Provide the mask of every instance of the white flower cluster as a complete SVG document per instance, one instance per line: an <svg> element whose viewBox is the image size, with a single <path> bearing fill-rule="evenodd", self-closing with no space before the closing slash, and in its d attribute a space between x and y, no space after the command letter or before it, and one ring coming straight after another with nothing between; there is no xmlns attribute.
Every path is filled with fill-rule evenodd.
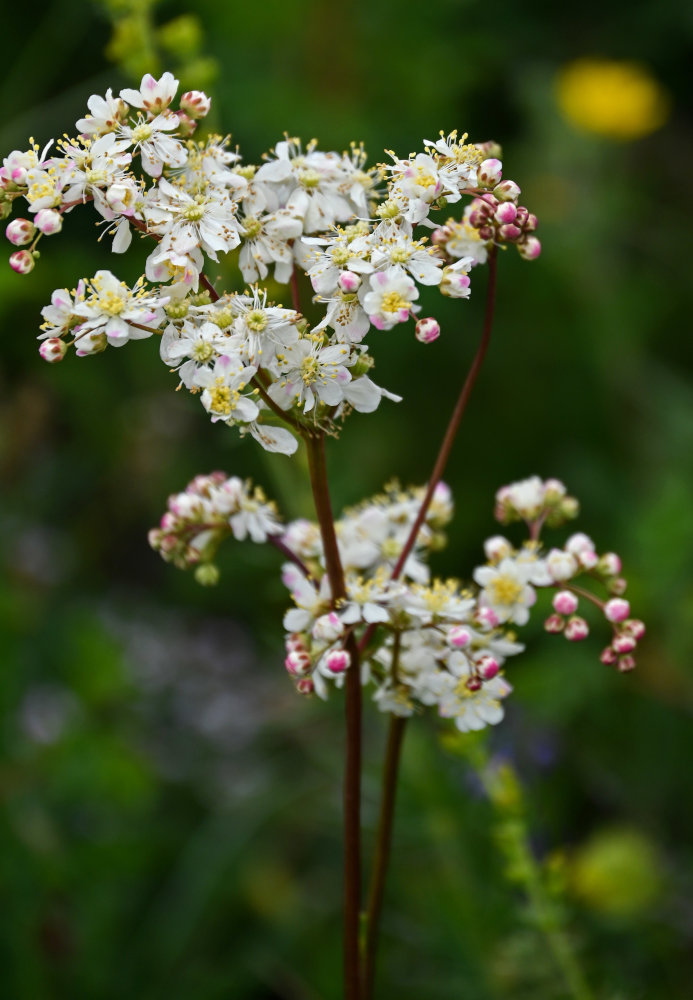
<svg viewBox="0 0 693 1000"><path fill-rule="evenodd" d="M345 574L346 596L334 602L325 568L319 526L303 519L281 528L263 495L220 473L194 480L185 493L171 498L160 527L149 538L163 556L181 567L199 563L201 582L216 581L216 569L210 562L222 537L250 535L257 542L269 537L290 559L282 568L282 578L294 603L284 616L286 667L299 692L327 697L331 686L341 687L351 666L354 641L360 650L361 678L380 710L405 717L429 705L463 731L480 729L503 719L503 701L512 690L502 671L507 658L523 651L513 628L527 624L539 588L552 588L554 612L545 627L574 641L588 635L587 621L576 614L580 599L597 604L613 628L613 639L601 659L625 671L635 666L632 651L644 632L643 623L630 617L629 603L620 597L626 585L620 574L620 561L612 552L600 557L585 534L573 534L562 548L543 549L535 536L516 549L503 536L493 536L485 542L486 564L473 570L473 584L466 588L457 581L431 578L426 556L446 543L443 530L453 515L449 487L439 483L400 577L394 572L422 503L424 489L402 490L395 484L335 522L339 552ZM566 498L566 490L556 479L543 482L536 477L504 488L498 496L535 517L545 516L548 503L557 522L556 495ZM582 574L606 585L610 598L605 602L573 582Z"/></svg>
<svg viewBox="0 0 693 1000"><path fill-rule="evenodd" d="M159 333L163 361L177 369L183 385L198 396L213 421L237 426L269 450L291 454L297 446L293 432L308 428L307 419L324 428L350 411L373 412L383 397L399 400L368 377L373 363L363 339L371 328L388 331L418 315L420 288L434 286L445 295L466 299L470 293L469 269L485 261L491 245L511 241L526 251L530 222L516 205L520 189L511 181L501 181L501 163L492 144L469 144L455 132L424 144L426 151L367 170L363 148L353 145L348 153L325 152L287 136L259 165L244 165L227 140L215 134L197 142L190 137L211 103L200 91L184 94L174 108L179 82L167 71L158 80L145 74L139 88L89 97L87 114L76 122L77 133L41 150L35 143L6 157L0 170L0 209L6 218L18 198L26 201L30 218L16 218L7 225L7 237L18 248L9 260L16 272L26 274L36 265L38 240L60 231L66 214L90 201L113 237L112 251L123 254L131 243L133 228L154 241L141 278L131 290L105 268L72 290L57 289L44 309L40 353L48 362L60 361L72 345L81 357ZM240 294L219 294L205 275L205 263L238 250L238 263L244 283L263 282L292 283L292 308L268 302L267 289L255 284ZM460 222L441 227L431 220L432 213L460 202L464 195L474 199ZM313 323L301 314L298 288L300 275L321 314ZM416 337L425 344L437 339L441 329L433 316L416 322ZM495 203L492 223L486 218Z"/></svg>
<svg viewBox="0 0 693 1000"><path fill-rule="evenodd" d="M267 501L262 490L236 477L227 478L224 472L215 472L208 475L198 475L188 486L184 492L170 496L159 527L149 532L149 543L166 560L183 569L195 566L198 583L213 584L219 577L212 561L220 543L230 535L240 541L248 537L254 542L261 543L284 531L277 519L275 504Z"/></svg>

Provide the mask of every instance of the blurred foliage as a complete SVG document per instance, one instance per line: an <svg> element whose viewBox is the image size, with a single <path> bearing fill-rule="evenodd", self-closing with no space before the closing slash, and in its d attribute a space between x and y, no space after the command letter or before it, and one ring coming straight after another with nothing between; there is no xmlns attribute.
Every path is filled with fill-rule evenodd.
<svg viewBox="0 0 693 1000"><path fill-rule="evenodd" d="M504 255L495 338L448 470L459 511L436 571L464 577L479 559L498 485L533 473L559 476L582 501L580 528L623 556L633 606L650 627L637 672L620 678L598 663L599 637L576 646L529 628L506 722L491 734L490 753L511 767L523 805L519 827L512 799L490 802L468 760L441 752L434 723L414 722L407 733L380 972L384 996L438 1000L548 1000L560 994L553 961L541 953L541 929L526 918L527 873L537 870L598 1000L668 1000L689 995L692 970L693 799L686 793L693 707L693 583L690 540L693 481L693 389L690 379L688 177L693 156L687 82L693 15L677 1L492 6L473 0L443 0L433 8L374 0L338 10L318 0L254 5L110 0L108 8L65 0L38 6L30 22L16 5L4 13L9 49L0 142L3 152L70 131L91 94L132 84L144 72L173 68L187 87L212 88L217 127L231 130L251 163L286 131L338 148L363 138L376 162L386 147L405 153L444 127L503 142L506 169L539 219L545 254L535 265ZM0 270L3 349L0 359L0 639L0 796L0 994L18 1000L109 998L337 1000L339 991L341 706L297 701L283 677L280 620L285 600L274 552L238 545L221 559L222 582L213 592L157 561L144 537L165 504L195 473L220 468L261 481L289 518L311 511L299 468L209 424L195 400L177 394L151 340L48 369L35 354L38 313L52 291L113 262L85 216L73 215L30 279ZM381 382L406 399L351 421L329 455L336 509L377 491L386 477L423 482L455 391L473 353L483 308L483 275L478 275L471 300L438 312L444 335L428 348L401 330L372 339ZM638 63L670 96L665 125L636 142L576 129L559 109L557 85L562 69L583 58ZM384 721L367 711L366 841L373 837ZM508 881L502 856L512 850L524 859L524 881ZM118 262L123 279L136 277L137 263Z"/></svg>

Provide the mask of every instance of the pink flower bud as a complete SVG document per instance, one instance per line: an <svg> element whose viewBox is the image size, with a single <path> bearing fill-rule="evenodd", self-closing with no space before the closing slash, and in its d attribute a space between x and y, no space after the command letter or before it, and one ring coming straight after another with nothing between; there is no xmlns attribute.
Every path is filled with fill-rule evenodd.
<svg viewBox="0 0 693 1000"><path fill-rule="evenodd" d="M502 225L499 230L499 236L502 240L509 241L517 240L522 234L522 230L513 224L509 224L505 225Z"/></svg>
<svg viewBox="0 0 693 1000"><path fill-rule="evenodd" d="M520 188L513 180L505 180L495 187L493 191L494 196L500 201L509 201L516 202L521 192Z"/></svg>
<svg viewBox="0 0 693 1000"><path fill-rule="evenodd" d="M604 614L608 621L615 623L624 622L628 617L630 613L630 606L627 600L620 598L613 598L606 603L604 607Z"/></svg>
<svg viewBox="0 0 693 1000"><path fill-rule="evenodd" d="M518 253L526 260L534 260L541 254L541 242L535 237L530 236L522 243L517 245Z"/></svg>
<svg viewBox="0 0 693 1000"><path fill-rule="evenodd" d="M193 135L197 128L197 122L194 118L183 112L178 112L176 116L178 119L177 133L183 138L188 138Z"/></svg>
<svg viewBox="0 0 693 1000"><path fill-rule="evenodd" d="M9 241L16 246L22 246L31 242L36 232L36 228L30 220L22 218L16 218L9 223L6 229L6 236Z"/></svg>
<svg viewBox="0 0 693 1000"><path fill-rule="evenodd" d="M496 158L490 158L483 161L479 166L477 170L477 177L479 184L489 188L493 188L499 184L502 176L502 162Z"/></svg>
<svg viewBox="0 0 693 1000"><path fill-rule="evenodd" d="M554 595L552 603L555 611L563 615L572 615L578 609L578 599L576 595L569 591L560 591Z"/></svg>
<svg viewBox="0 0 693 1000"><path fill-rule="evenodd" d="M495 611L489 607L480 607L477 611L477 618L480 624L492 628L499 624L499 619Z"/></svg>
<svg viewBox="0 0 693 1000"><path fill-rule="evenodd" d="M624 654L631 653L636 647L637 643L634 637L627 634L620 634L615 637L612 643L613 649L619 654Z"/></svg>
<svg viewBox="0 0 693 1000"><path fill-rule="evenodd" d="M299 676L309 672L311 665L310 658L307 653L296 650L292 650L288 654L284 662L287 670L290 674Z"/></svg>
<svg viewBox="0 0 693 1000"><path fill-rule="evenodd" d="M471 692L475 692L481 689L482 685L482 681L479 677L473 676L467 680L465 687Z"/></svg>
<svg viewBox="0 0 693 1000"><path fill-rule="evenodd" d="M564 630L565 624L565 620L560 614L552 614L544 621L544 629L550 633L558 633Z"/></svg>
<svg viewBox="0 0 693 1000"><path fill-rule="evenodd" d="M504 202L499 205L494 217L498 223L505 224L509 224L514 223L517 215L517 209L513 202Z"/></svg>
<svg viewBox="0 0 693 1000"><path fill-rule="evenodd" d="M344 626L335 611L330 613L319 617L316 621L312 630L312 634L315 639L320 642L332 642L339 638L344 632Z"/></svg>
<svg viewBox="0 0 693 1000"><path fill-rule="evenodd" d="M14 271L20 274L28 274L34 269L35 261L33 254L25 250L19 250L12 254L9 259L10 265Z"/></svg>
<svg viewBox="0 0 693 1000"><path fill-rule="evenodd" d="M497 562L512 554L512 547L509 541L503 536L497 535L484 540L484 551L487 559L491 562Z"/></svg>
<svg viewBox="0 0 693 1000"><path fill-rule="evenodd" d="M342 292L349 294L357 292L362 282L361 277L356 273L350 270L346 270L341 272L338 278L338 285Z"/></svg>
<svg viewBox="0 0 693 1000"><path fill-rule="evenodd" d="M437 321L432 317L428 317L417 320L415 331L416 339L425 344L435 341L440 336L440 327Z"/></svg>
<svg viewBox="0 0 693 1000"><path fill-rule="evenodd" d="M609 592L617 597L621 597L627 589L627 581L622 577L617 577L608 581L607 585Z"/></svg>
<svg viewBox="0 0 693 1000"><path fill-rule="evenodd" d="M180 103L180 109L192 118L197 119L204 117L208 114L211 106L211 100L204 92L198 91L188 91L181 96Z"/></svg>
<svg viewBox="0 0 693 1000"><path fill-rule="evenodd" d="M609 646L602 651L600 658L601 662L606 665L614 665L617 661L618 657L613 647Z"/></svg>
<svg viewBox="0 0 693 1000"><path fill-rule="evenodd" d="M43 360L52 363L60 362L64 357L67 351L67 344L59 338L47 338L41 342L39 349L39 353Z"/></svg>
<svg viewBox="0 0 693 1000"><path fill-rule="evenodd" d="M311 678L303 678L296 683L296 689L300 694L309 695L314 692L314 684Z"/></svg>
<svg viewBox="0 0 693 1000"><path fill-rule="evenodd" d="M624 622L622 627L624 631L631 635L638 641L642 639L646 632L646 626L641 620L633 619L629 619Z"/></svg>
<svg viewBox="0 0 693 1000"><path fill-rule="evenodd" d="M526 232L532 232L537 229L538 221L536 216L532 213L528 213L528 214L523 227Z"/></svg>
<svg viewBox="0 0 693 1000"><path fill-rule="evenodd" d="M37 228L45 235L52 235L59 232L62 228L63 222L63 217L61 213L49 208L38 210L35 216L35 223Z"/></svg>
<svg viewBox="0 0 693 1000"><path fill-rule="evenodd" d="M328 670L335 674L343 673L349 667L351 660L350 655L346 650L340 649L330 650L325 659L325 662Z"/></svg>
<svg viewBox="0 0 693 1000"><path fill-rule="evenodd" d="M497 661L491 655L483 656L477 665L481 676L485 680L490 680L498 674L500 667Z"/></svg>
<svg viewBox="0 0 693 1000"><path fill-rule="evenodd" d="M470 630L463 626L453 626L448 633L447 640L450 645L458 649L466 647L471 642L472 636Z"/></svg>
<svg viewBox="0 0 693 1000"><path fill-rule="evenodd" d="M447 243L451 235L450 229L447 227L439 227L433 231L430 238L432 243L437 246Z"/></svg>
<svg viewBox="0 0 693 1000"><path fill-rule="evenodd" d="M618 576L622 568L621 558L616 553L605 553L599 561L599 571L608 576Z"/></svg>
<svg viewBox="0 0 693 1000"><path fill-rule="evenodd" d="M627 672L634 669L636 665L636 659L631 655L627 655L619 657L617 668L620 672Z"/></svg>
<svg viewBox="0 0 693 1000"><path fill-rule="evenodd" d="M585 639L589 633L589 627L587 622L582 618L578 616L572 616L567 623L564 632L565 637L571 641L580 641Z"/></svg>
<svg viewBox="0 0 693 1000"><path fill-rule="evenodd" d="M479 237L482 241L491 241L494 237L494 231L492 226L488 225L484 225L478 229Z"/></svg>

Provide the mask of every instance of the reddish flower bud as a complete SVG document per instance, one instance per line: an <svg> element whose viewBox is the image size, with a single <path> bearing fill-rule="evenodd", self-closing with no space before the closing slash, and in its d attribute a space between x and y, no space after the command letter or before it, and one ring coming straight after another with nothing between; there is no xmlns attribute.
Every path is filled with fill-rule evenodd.
<svg viewBox="0 0 693 1000"><path fill-rule="evenodd" d="M511 201L516 202L521 192L520 188L513 180L505 180L494 188L493 193L498 200L503 201Z"/></svg>
<svg viewBox="0 0 693 1000"><path fill-rule="evenodd" d="M632 652L636 647L637 643L634 637L627 634L620 634L615 637L612 643L613 649L619 654L626 654Z"/></svg>
<svg viewBox="0 0 693 1000"><path fill-rule="evenodd" d="M415 333L416 338L421 342L427 344L436 340L440 334L440 327L436 320L432 317L426 317L418 320L416 324ZM470 280L467 277L467 286Z"/></svg>
<svg viewBox="0 0 693 1000"><path fill-rule="evenodd" d="M14 271L20 274L28 274L34 269L35 261L33 254L25 250L19 250L12 254L9 259L10 265Z"/></svg>
<svg viewBox="0 0 693 1000"><path fill-rule="evenodd" d="M578 599L576 595L570 591L560 591L554 595L552 603L555 611L563 615L571 615L578 609Z"/></svg>
<svg viewBox="0 0 693 1000"><path fill-rule="evenodd" d="M541 242L536 238L531 236L517 246L518 251L524 260L534 260L541 254ZM570 517L576 515L572 514L567 513L564 515Z"/></svg>
<svg viewBox="0 0 693 1000"><path fill-rule="evenodd" d="M465 687L471 692L475 692L481 689L482 685L482 681L479 677L473 676L467 680Z"/></svg>
<svg viewBox="0 0 693 1000"><path fill-rule="evenodd" d="M41 342L39 349L40 356L46 361L50 363L55 363L61 361L64 357L67 351L67 344L59 338L47 338Z"/></svg>
<svg viewBox="0 0 693 1000"><path fill-rule="evenodd" d="M550 633L560 633L565 627L565 620L560 614L552 614L544 621L544 629Z"/></svg>
<svg viewBox="0 0 693 1000"><path fill-rule="evenodd" d="M486 187L493 188L499 184L502 176L502 162L498 159L493 157L483 161L479 166L477 170L477 178L479 184Z"/></svg>
<svg viewBox="0 0 693 1000"><path fill-rule="evenodd" d="M499 236L502 240L513 241L519 238L522 234L522 230L512 223L507 225L502 225L499 230Z"/></svg>
<svg viewBox="0 0 693 1000"><path fill-rule="evenodd" d="M635 668L636 664L635 658L630 655L626 655L619 658L617 668L621 672L627 672Z"/></svg>
<svg viewBox="0 0 693 1000"><path fill-rule="evenodd" d="M605 604L604 609L604 614L608 621L615 623L624 622L628 617L630 613L630 606L627 600L620 598L614 598Z"/></svg>
<svg viewBox="0 0 693 1000"><path fill-rule="evenodd" d="M583 641L589 634L589 627L587 622L582 618L578 616L572 616L567 623L564 632L565 637L570 641Z"/></svg>
<svg viewBox="0 0 693 1000"><path fill-rule="evenodd" d="M9 223L6 229L6 235L8 240L16 246L22 246L30 243L34 236L36 231L36 227L30 220L22 218L16 218Z"/></svg>
<svg viewBox="0 0 693 1000"><path fill-rule="evenodd" d="M606 665L613 665L618 661L618 656L614 649L610 646L607 646L602 652L600 656L600 661Z"/></svg>

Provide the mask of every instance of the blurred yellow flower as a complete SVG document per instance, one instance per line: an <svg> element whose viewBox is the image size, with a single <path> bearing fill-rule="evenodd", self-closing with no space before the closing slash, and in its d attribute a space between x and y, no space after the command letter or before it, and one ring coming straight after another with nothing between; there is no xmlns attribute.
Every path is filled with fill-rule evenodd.
<svg viewBox="0 0 693 1000"><path fill-rule="evenodd" d="M669 94L644 66L631 62L606 60L585 57L567 64L556 77L556 99L562 114L576 127L613 139L627 141L638 139L660 128L668 117L670 105Z"/></svg>

